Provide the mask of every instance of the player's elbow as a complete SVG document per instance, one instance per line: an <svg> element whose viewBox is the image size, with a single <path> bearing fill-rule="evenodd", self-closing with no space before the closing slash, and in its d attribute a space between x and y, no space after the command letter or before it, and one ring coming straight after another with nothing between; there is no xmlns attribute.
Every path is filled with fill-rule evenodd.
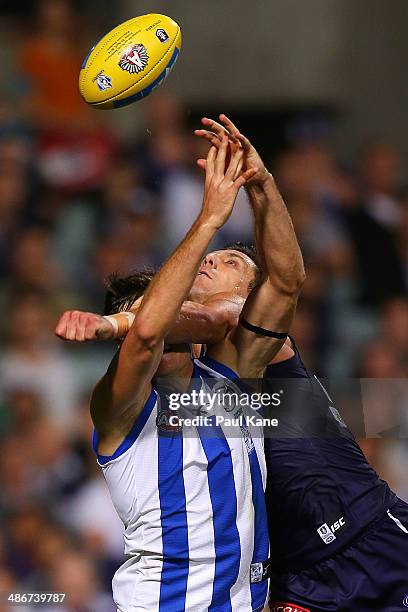
<svg viewBox="0 0 408 612"><path fill-rule="evenodd" d="M303 288L304 284L306 280L306 274L302 261L302 263L294 277L293 288L294 294L295 292L297 296L300 294Z"/></svg>
<svg viewBox="0 0 408 612"><path fill-rule="evenodd" d="M290 297L297 299L301 292L305 281L305 277L299 276L300 277L295 277L291 279L287 282L281 284L279 288L280 292Z"/></svg>
<svg viewBox="0 0 408 612"><path fill-rule="evenodd" d="M281 276L268 279L273 291L297 299L301 292L306 279L305 271L303 265L301 267L292 270Z"/></svg>
<svg viewBox="0 0 408 612"><path fill-rule="evenodd" d="M163 340L162 335L150 323L142 318L136 318L131 328L132 336L133 340L142 348L146 350L151 351L155 349Z"/></svg>

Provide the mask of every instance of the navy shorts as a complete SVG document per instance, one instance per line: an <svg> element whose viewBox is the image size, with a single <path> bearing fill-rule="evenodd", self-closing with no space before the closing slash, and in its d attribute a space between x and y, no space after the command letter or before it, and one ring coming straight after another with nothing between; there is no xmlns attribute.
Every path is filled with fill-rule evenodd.
<svg viewBox="0 0 408 612"><path fill-rule="evenodd" d="M408 504L399 500L379 520L372 524L345 549L308 569L297 572L276 575L271 579L270 612L402 612L408 609Z"/></svg>

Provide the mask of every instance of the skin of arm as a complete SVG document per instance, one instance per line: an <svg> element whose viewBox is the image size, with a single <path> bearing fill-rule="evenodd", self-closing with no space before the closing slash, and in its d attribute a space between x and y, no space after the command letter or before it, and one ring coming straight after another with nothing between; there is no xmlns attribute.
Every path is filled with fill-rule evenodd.
<svg viewBox="0 0 408 612"><path fill-rule="evenodd" d="M164 341L170 344L196 343L198 345L207 344L215 344L223 340L230 331L238 325L240 313L245 302L244 298L233 294L219 293L203 304L186 300L183 304L174 326ZM106 341L118 338L113 327L106 318L96 313L79 311L65 311L58 322L55 333L61 339L65 341L85 342L90 341ZM291 357L293 352L288 339L272 362L277 362ZM136 312L138 307L132 307L132 312Z"/></svg>
<svg viewBox="0 0 408 612"><path fill-rule="evenodd" d="M223 294L218 294L203 304L187 300L182 305L173 327L165 339L166 344L199 343L210 344L222 340L232 328L237 325L244 300L235 295ZM107 318L96 313L79 311L65 311L61 317L56 327L55 334L63 340L81 342L113 340L127 335L129 327L124 334L119 334ZM140 304L132 307L130 312L137 314Z"/></svg>
<svg viewBox="0 0 408 612"><path fill-rule="evenodd" d="M277 332L287 333L290 329L295 313L297 300L305 279L303 260L289 214L272 176L267 170L255 149L248 140L225 115L219 115L223 125L209 119L203 119L203 124L209 129L197 131L197 135L210 141L214 146L228 133L232 149L242 148L244 152L243 168L255 162L259 170L246 187L255 218L255 230L257 245L264 268L264 277L260 284L252 291L245 303L241 316L253 325ZM284 341L256 334L239 325L228 336L224 341L210 347L209 354L234 369L243 377L249 378L262 376L264 369L282 348Z"/></svg>
<svg viewBox="0 0 408 612"><path fill-rule="evenodd" d="M289 332L295 315L297 302L305 277L302 257L290 217L283 200L272 177L269 173L260 183L255 183L247 188L255 219L257 249L261 256L266 276L259 286L252 291L246 302L242 312L242 317L253 325L277 332ZM276 355L283 345L284 341L255 334L238 325L231 338L237 351L238 357L238 371L242 377L256 377L263 374L263 370Z"/></svg>
<svg viewBox="0 0 408 612"><path fill-rule="evenodd" d="M221 341L238 323L244 300L238 296L220 293L214 296L203 304L190 301L184 302L175 325L166 338L166 342L171 344L186 343L213 344Z"/></svg>
<svg viewBox="0 0 408 612"><path fill-rule="evenodd" d="M239 189L257 170L248 170L234 181L236 169L242 158L241 152L232 156L226 172L225 163L228 141L226 137L219 149L211 148L207 158L205 193L201 213L183 241L151 282L136 314L132 326L104 376L94 389L91 400L91 415L99 436L99 451L109 455L122 440L139 414L151 390L150 381L156 370L163 354L164 339L172 328L180 308L190 289L207 248L215 233L229 218Z"/></svg>

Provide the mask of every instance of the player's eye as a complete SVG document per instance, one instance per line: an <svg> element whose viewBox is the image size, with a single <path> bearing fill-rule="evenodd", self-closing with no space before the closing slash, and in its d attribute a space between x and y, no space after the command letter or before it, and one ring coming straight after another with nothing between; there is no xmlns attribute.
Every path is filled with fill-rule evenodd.
<svg viewBox="0 0 408 612"><path fill-rule="evenodd" d="M228 260L226 263L229 265L231 265L235 267L236 267L237 263L235 260Z"/></svg>

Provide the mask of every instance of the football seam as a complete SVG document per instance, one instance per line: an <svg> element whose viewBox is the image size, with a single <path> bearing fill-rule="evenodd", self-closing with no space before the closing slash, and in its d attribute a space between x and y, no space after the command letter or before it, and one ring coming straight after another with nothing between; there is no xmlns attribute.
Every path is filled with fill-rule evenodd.
<svg viewBox="0 0 408 612"><path fill-rule="evenodd" d="M91 67L93 62L100 53L106 46L111 40L115 38L116 34L111 36L110 36L100 48L91 61L91 57L92 53L98 45L100 45L104 37L98 42L96 43L89 54L85 68L81 70L82 75L81 80L82 82L87 75L88 71ZM113 31L118 28L124 24L119 24ZM129 21L132 21L137 18L136 16L134 19Z"/></svg>
<svg viewBox="0 0 408 612"><path fill-rule="evenodd" d="M177 36L176 35L174 41L172 41L171 46L166 52L158 63L145 74L138 82L131 85L118 94L104 100L97 102L92 102L88 103L92 106L95 106L100 104L104 104L108 102L111 102L116 100L118 96L121 96L136 85L140 84L149 74L153 70L159 66L166 58L169 52L173 50L175 40ZM177 32L178 35L180 27Z"/></svg>
<svg viewBox="0 0 408 612"><path fill-rule="evenodd" d="M82 87L83 82L87 76L89 70L92 66L95 60L98 56L105 48L108 43L113 39L114 39L116 35L112 35L114 36L109 37L103 45L94 56L91 62L91 57L88 58L87 66L83 69L81 78L80 87ZM171 46L165 54L162 59L164 59L167 55L174 43L180 31L180 26L178 26L174 38L171 43ZM149 73L157 67L161 62L152 67L138 82L140 82L147 77ZM135 85L134 83L121 93L123 93ZM107 102L113 98L108 99L100 102L100 103ZM92 104L96 104L99 102L91 103ZM96 47L100 42L96 43ZM120 93L116 95L121 95Z"/></svg>

